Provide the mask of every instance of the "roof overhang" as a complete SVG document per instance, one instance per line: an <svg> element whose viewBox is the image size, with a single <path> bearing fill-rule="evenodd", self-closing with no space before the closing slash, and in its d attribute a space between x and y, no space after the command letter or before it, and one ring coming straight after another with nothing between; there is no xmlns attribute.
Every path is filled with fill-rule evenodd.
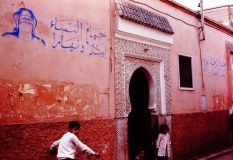
<svg viewBox="0 0 233 160"><path fill-rule="evenodd" d="M120 0L117 4L116 2L118 14L116 18L117 22L116 24L117 24L115 36L117 37L126 39L146 44L163 47L164 48L170 48L170 45L173 44L173 35L174 33L167 19L164 17L143 8L122 0ZM139 17L135 16L138 12L142 12L138 14ZM119 2L123 4L124 4L119 6ZM136 12L136 8L137 9L141 11ZM135 10L133 11L132 10L133 7ZM125 4L127 7L124 7Z"/></svg>

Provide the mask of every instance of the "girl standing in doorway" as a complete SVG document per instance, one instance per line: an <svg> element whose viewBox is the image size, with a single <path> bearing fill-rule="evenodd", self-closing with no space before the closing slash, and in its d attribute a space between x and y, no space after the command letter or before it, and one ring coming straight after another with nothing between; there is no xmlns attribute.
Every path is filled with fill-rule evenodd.
<svg viewBox="0 0 233 160"><path fill-rule="evenodd" d="M157 159L160 160L168 160L168 157L170 157L170 143L171 145L170 139L170 135L168 134L169 128L166 124L162 124L160 127L160 135L159 133L158 138L156 142L156 147L158 151L157 154Z"/></svg>

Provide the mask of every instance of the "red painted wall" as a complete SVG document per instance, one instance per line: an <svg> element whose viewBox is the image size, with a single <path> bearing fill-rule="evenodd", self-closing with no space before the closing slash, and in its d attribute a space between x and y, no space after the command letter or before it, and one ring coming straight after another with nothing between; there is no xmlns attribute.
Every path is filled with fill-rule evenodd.
<svg viewBox="0 0 233 160"><path fill-rule="evenodd" d="M209 153L214 152L217 150L225 148L230 146L229 136L230 137L229 131L230 127L229 115L228 111L216 111L212 112L202 113L180 114L173 115L172 120L172 135L171 135L173 146L172 144L173 154L173 159L176 160L184 159L188 159Z"/></svg>
<svg viewBox="0 0 233 160"><path fill-rule="evenodd" d="M28 123L20 124L0 125L0 133L1 137L0 142L0 160L21 159L41 159L47 160L50 159L56 159L56 155L51 155L49 151L50 145L56 140L60 139L63 134L67 132L68 122L46 122L42 123ZM79 138L83 143L87 145L96 152L101 151L101 157L100 159L104 160L111 159L115 159L115 120L90 120L88 121L79 121L81 125L79 136ZM84 154L81 159L87 159ZM77 149L78 153L81 149Z"/></svg>

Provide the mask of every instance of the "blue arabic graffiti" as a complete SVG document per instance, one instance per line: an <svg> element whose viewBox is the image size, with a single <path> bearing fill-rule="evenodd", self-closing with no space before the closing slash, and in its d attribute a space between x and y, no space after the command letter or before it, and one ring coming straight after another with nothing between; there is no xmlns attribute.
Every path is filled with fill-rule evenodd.
<svg viewBox="0 0 233 160"><path fill-rule="evenodd" d="M227 76L226 75L226 63L219 58L214 58L210 57L209 61L208 59L203 59L203 72L210 76L223 77Z"/></svg>
<svg viewBox="0 0 233 160"><path fill-rule="evenodd" d="M59 46L64 49L69 49L71 53L72 52L76 50L80 52L81 53L87 53L90 55L105 55L106 51L106 35L104 32L104 28L92 28L92 26L87 23L85 26L83 23L78 20L72 19L63 20L59 20L56 18L50 22L50 28L54 28L53 37L53 43L52 48L56 48Z"/></svg>
<svg viewBox="0 0 233 160"><path fill-rule="evenodd" d="M35 29L37 25L37 21L32 11L26 8L20 8L19 11L18 11L13 14L13 18L15 22L15 27L13 30L13 32L6 32L1 35L4 37L6 37L10 35L10 36L14 36L22 40L27 41L31 41L34 39L39 40L45 47L45 41L37 36L36 37L35 30Z"/></svg>

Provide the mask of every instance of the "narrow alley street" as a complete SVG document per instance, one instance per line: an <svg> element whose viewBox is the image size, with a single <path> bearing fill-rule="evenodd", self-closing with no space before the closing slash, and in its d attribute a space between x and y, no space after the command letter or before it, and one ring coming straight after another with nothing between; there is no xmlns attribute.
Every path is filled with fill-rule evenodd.
<svg viewBox="0 0 233 160"><path fill-rule="evenodd" d="M210 159L211 160L233 160L233 151L229 152L220 156L215 157Z"/></svg>
<svg viewBox="0 0 233 160"><path fill-rule="evenodd" d="M194 3L196 9L194 10L175 0L55 0L51 1L43 0L0 0L0 142L0 160L34 159L43 160L72 159L89 159L85 153L76 157L75 152L87 151L92 154L101 152L100 160L131 160L138 159L148 160L153 159L157 156L171 160L233 160L233 0L228 3L222 3L210 8L204 5L204 1L214 5L214 1L222 2L227 0L182 0L189 4ZM98 157L91 157L92 160Z"/></svg>

